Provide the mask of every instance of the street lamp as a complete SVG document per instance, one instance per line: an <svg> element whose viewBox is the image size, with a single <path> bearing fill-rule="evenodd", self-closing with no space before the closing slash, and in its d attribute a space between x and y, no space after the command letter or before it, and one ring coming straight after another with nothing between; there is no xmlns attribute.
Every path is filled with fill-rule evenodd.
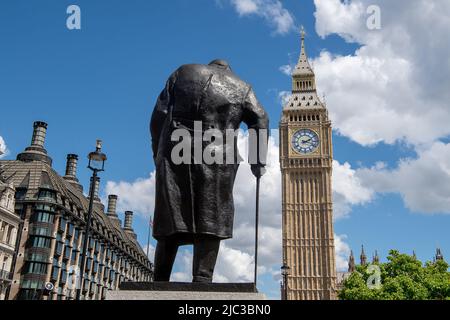
<svg viewBox="0 0 450 320"><path fill-rule="evenodd" d="M289 267L285 262L281 268L281 274L283 278L283 296L284 294L283 300L288 300L288 279L290 267Z"/></svg>
<svg viewBox="0 0 450 320"><path fill-rule="evenodd" d="M79 286L77 289L76 300L80 300L81 296L81 292L84 285L83 279L86 267L86 262L87 248L90 230L91 220L93 208L95 194L96 184L99 180L98 173L104 171L105 162L107 158L105 154L101 152L102 146L102 141L97 139L96 146L96 151L89 153L88 157L89 161L88 168L94 172L91 179L89 197L89 204L85 235L83 242L83 248L81 264L80 279Z"/></svg>

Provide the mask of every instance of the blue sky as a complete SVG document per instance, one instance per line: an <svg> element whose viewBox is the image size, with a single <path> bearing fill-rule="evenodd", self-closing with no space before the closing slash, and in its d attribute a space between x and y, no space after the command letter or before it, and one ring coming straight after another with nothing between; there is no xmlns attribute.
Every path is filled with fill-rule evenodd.
<svg viewBox="0 0 450 320"><path fill-rule="evenodd" d="M343 110L344 98L339 98L333 85L341 81L351 100L361 98L356 117L370 122L370 115L364 116L365 100L357 95L358 86L353 83L353 91L342 78L346 72L359 74L353 69L338 73L339 57L365 58L358 49L375 44L353 24L352 11L345 7L339 21L326 25L315 12L327 13L325 5L344 6L333 0L326 4L322 2L288 0L278 4L294 19L286 30L278 33L269 12L262 8L279 1L273 0L256 1L259 11L243 13L237 5L240 1L181 0L159 1L134 0L130 1L43 0L37 1L2 1L0 5L0 134L9 149L5 159L12 159L30 143L33 120L42 120L49 123L46 147L54 161L54 169L63 174L67 152L79 154L82 158L78 172L79 177L86 187L89 177L84 156L94 148L95 139L100 138L104 140L104 151L108 154L107 171L102 174L102 181L123 181L132 183L139 179L146 179L154 169L150 147L148 124L155 101L167 78L179 65L186 63L207 63L216 58L227 59L238 75L253 85L256 94L269 113L272 128L277 128L281 111L280 92L290 90L290 78L279 70L281 66L296 63L299 51L298 26L303 25L307 31L307 51L315 66L318 83L326 93L331 116L336 118L334 137L334 156L341 166L346 162L351 168L349 177L371 193L362 200L347 201L351 208L335 225L336 235L343 235L344 242L358 254L362 243L370 254L376 249L384 258L392 247L410 254L414 249L420 259L431 260L436 247L441 246L444 254L450 255L448 230L450 218L445 206L431 209L410 199L416 191L402 189L405 185L387 183L386 176L396 180L409 174L398 169L401 159L409 159L411 166L441 140L445 148L448 135L445 128L422 141L401 126L372 133L372 125L366 125L370 138L361 138L349 110ZM66 9L71 3L81 7L82 30L66 29ZM269 273L262 276L261 289L273 298L278 294L278 281ZM145 246L147 236L145 212L139 212L134 221L140 242ZM375 92L387 101L386 109L394 108L389 99L390 92L367 87L368 92ZM423 184L423 197L435 192ZM448 53L448 48L433 47L429 49ZM384 12L389 8L385 1L380 1ZM396 61L392 56L384 56L383 61ZM406 57L412 66L416 57ZM343 26L337 22L342 20L350 22ZM387 29L395 22L386 21ZM390 70L384 69L384 75L391 75ZM385 167L374 168L381 161ZM402 122L402 110L397 121ZM382 120L375 128L384 126ZM349 67L356 60L349 59ZM443 68L444 79L448 70ZM406 19L396 23L409 23ZM325 59L329 52L331 61ZM400 85L399 94L405 90Z"/></svg>

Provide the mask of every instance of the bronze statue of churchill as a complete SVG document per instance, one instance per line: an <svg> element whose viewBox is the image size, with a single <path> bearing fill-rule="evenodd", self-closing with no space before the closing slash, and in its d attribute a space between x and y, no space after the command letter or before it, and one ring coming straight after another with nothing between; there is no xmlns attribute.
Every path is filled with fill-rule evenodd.
<svg viewBox="0 0 450 320"><path fill-rule="evenodd" d="M234 163L218 163L208 164L195 162L175 164L171 158L172 150L178 142L172 140L173 131L181 128L193 133L196 129L193 123L201 121L201 130L215 129L223 133L228 129L237 130L243 121L249 128L259 131L263 130L267 134L269 126L268 116L258 101L250 85L241 80L234 74L226 61L214 60L209 65L193 64L183 65L171 75L159 97L153 112L150 126L153 154L156 167L156 188L153 236L158 241L155 256L154 281L169 281L177 251L180 245L193 244L193 282L211 283L221 240L232 238L233 220L234 216L233 187L239 164L237 144ZM264 173L265 152L259 152L256 161L251 165L253 174L258 178ZM267 143L267 139L262 139L258 144ZM203 141L202 148L206 145Z"/></svg>

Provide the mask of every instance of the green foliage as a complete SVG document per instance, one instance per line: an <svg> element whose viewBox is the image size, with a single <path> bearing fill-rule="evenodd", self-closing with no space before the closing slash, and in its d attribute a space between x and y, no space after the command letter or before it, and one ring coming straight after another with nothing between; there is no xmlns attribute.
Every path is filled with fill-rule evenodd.
<svg viewBox="0 0 450 320"><path fill-rule="evenodd" d="M378 288L370 288L368 284L373 277L373 273L368 272L368 266L357 266L357 271L353 273L344 281L343 288L339 293L339 298L343 300L446 300L450 300L450 278L449 265L444 261L438 261L434 263L428 262L424 265L414 257L391 250L388 257L388 262L378 264L381 280L381 286Z"/></svg>

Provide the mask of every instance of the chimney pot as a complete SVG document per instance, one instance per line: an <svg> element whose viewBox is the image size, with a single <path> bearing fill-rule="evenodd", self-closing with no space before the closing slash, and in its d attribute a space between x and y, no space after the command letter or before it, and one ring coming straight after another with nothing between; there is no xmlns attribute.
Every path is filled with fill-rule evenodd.
<svg viewBox="0 0 450 320"><path fill-rule="evenodd" d="M131 211L127 211L126 210L125 215L124 229L129 230L133 230L132 226L133 218L133 212Z"/></svg>
<svg viewBox="0 0 450 320"><path fill-rule="evenodd" d="M33 127L34 128L33 133L31 145L35 147L39 147L44 148L44 146L47 130L48 124L44 122L40 121L35 121Z"/></svg>
<svg viewBox="0 0 450 320"><path fill-rule="evenodd" d="M78 155L74 154L68 154L67 157L66 169L65 176L68 177L75 178L76 176L77 169Z"/></svg>
<svg viewBox="0 0 450 320"><path fill-rule="evenodd" d="M33 133L30 147L25 148L25 151L17 155L17 160L22 161L42 161L46 163L51 166L52 164L52 160L47 154L47 152L44 147L46 137L47 129L47 123L40 121L36 121L33 125Z"/></svg>
<svg viewBox="0 0 450 320"><path fill-rule="evenodd" d="M110 216L115 216L117 217L116 209L117 205L118 196L116 195L109 195L108 198L108 206L107 215Z"/></svg>

